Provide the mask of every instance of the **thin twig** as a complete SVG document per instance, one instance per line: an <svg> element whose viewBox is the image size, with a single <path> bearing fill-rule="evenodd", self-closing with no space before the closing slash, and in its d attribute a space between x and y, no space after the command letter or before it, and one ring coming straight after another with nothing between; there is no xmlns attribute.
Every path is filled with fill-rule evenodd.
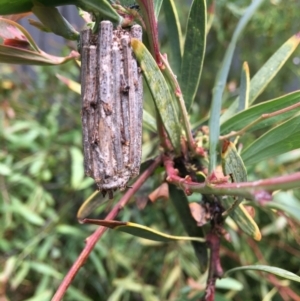
<svg viewBox="0 0 300 301"><path fill-rule="evenodd" d="M172 70L166 57L161 54L161 59L165 66L165 67L162 71L164 74L168 79L173 89L173 92L178 100L178 102L180 110L180 114L181 114L184 127L189 147L191 151L195 151L195 143L193 138L189 120L188 114L183 97L180 87L176 78L176 77L172 71Z"/></svg>
<svg viewBox="0 0 300 301"><path fill-rule="evenodd" d="M213 228L212 231L206 236L207 244L211 252L210 253L210 257L209 272L208 276L206 289L203 298L204 301L214 301L215 299L215 284L217 279L222 277L223 273L223 270L220 261L220 237L215 232Z"/></svg>
<svg viewBox="0 0 300 301"><path fill-rule="evenodd" d="M79 270L84 264L97 242L108 228L103 227L99 227L93 234L86 239L86 244L83 250L63 280L55 294L52 299L52 301L61 301L66 291L77 274ZM127 190L127 191L106 217L105 220L110 220L115 218L119 212L126 204L129 200L149 177L159 165L161 162L161 158L159 155L145 171L137 180L133 185L132 188Z"/></svg>
<svg viewBox="0 0 300 301"><path fill-rule="evenodd" d="M161 69L164 67L160 56L160 50L158 38L158 31L157 20L155 14L154 8L154 4L153 0L136 0L139 5L142 12L142 16L144 17L144 21L146 25L149 41L151 53L155 60L159 68Z"/></svg>

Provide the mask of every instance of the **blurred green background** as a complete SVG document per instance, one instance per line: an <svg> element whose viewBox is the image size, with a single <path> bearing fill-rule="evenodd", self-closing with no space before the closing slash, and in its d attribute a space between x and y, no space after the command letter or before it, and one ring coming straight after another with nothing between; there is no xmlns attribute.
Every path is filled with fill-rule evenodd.
<svg viewBox="0 0 300 301"><path fill-rule="evenodd" d="M50 300L62 279L83 248L85 239L91 234L95 226L80 225L76 219L76 213L81 204L96 188L92 180L84 177L81 139L80 98L56 77L57 73L79 82L80 68L74 63L56 67L21 67L4 64L0 65L0 197L0 300L26 301L37 301ZM190 243L182 242L166 244L156 243L109 230L103 237L73 282L64 300L133 300L198 300L205 286L205 275L201 275ZM300 189L289 192L283 192L276 195L276 201L287 211L279 212L266 208L256 208L256 220L262 231L263 237L259 243L244 235L228 228L232 238L230 243L223 240L221 255L224 270L247 264L268 264L283 268L299 275L300 239ZM234 99L238 92L240 73L243 61L248 61L252 76L281 44L300 30L299 21L300 2L296 0L280 1L266 1L250 22L238 44L226 89L227 99ZM215 77L234 29L249 1L233 1L221 0L216 3L214 20L208 36L206 56L199 91L191 113L191 119L194 123L206 117L210 107L212 89ZM232 274L235 279L225 279L218 283L218 295L216 300L291 300L286 290L295 292L295 300L299 300L300 290L299 285L267 275L252 272ZM169 201L161 200L143 207L149 193L161 183L163 174L157 172L146 184L119 216L123 220L128 220L150 226L175 235L185 234ZM300 88L300 49L297 49L289 60L259 99L268 100ZM294 152L256 165L250 170L249 179L265 178L300 169L299 152ZM159 20L160 38L163 53L168 53L168 35L162 10ZM183 32L189 6L177 0ZM104 205L95 212L95 216L104 217L107 212ZM64 56L70 51L64 46L61 51ZM149 133L144 131L145 141L149 141Z"/></svg>

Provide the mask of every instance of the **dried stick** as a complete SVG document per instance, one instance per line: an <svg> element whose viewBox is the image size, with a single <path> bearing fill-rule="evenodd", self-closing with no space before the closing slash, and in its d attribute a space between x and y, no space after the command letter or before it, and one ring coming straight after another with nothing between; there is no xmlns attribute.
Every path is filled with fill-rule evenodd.
<svg viewBox="0 0 300 301"><path fill-rule="evenodd" d="M66 291L77 274L79 270L84 264L97 242L101 237L107 229L107 228L101 226L90 236L86 240L86 244L83 250L63 280L51 301L61 301ZM132 188L127 190L127 191L106 217L105 220L109 220L114 219L122 208L126 205L129 200L136 192L155 170L161 163L161 158L159 155L137 180L133 185Z"/></svg>

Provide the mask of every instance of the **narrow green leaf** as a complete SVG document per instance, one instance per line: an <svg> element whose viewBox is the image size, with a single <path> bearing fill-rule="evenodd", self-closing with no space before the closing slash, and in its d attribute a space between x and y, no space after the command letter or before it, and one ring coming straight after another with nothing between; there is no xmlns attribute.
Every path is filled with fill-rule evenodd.
<svg viewBox="0 0 300 301"><path fill-rule="evenodd" d="M279 71L298 46L300 41L300 33L298 33L285 42L270 58L258 72L254 76L251 81L251 86L249 98L249 104L252 104L256 99L264 90L268 84L275 76Z"/></svg>
<svg viewBox="0 0 300 301"><path fill-rule="evenodd" d="M35 2L39 2L43 5L50 7L54 7L64 5L75 5L89 12L93 12L97 16L102 15L107 20L109 20L115 23L119 23L120 17L115 11L107 0L50 0L52 1L46 0L41 0L37 1L31 0L19 0L15 1L7 0L0 0L0 15L4 15L22 13L31 11L33 6Z"/></svg>
<svg viewBox="0 0 300 301"><path fill-rule="evenodd" d="M38 2L33 5L32 12L35 14L45 27L55 34L63 37L70 40L76 40L79 38L79 34L73 27L60 13L57 8L53 7L47 7Z"/></svg>
<svg viewBox="0 0 300 301"><path fill-rule="evenodd" d="M31 261L30 264L30 268L33 269L38 272L42 274L51 276L55 278L60 279L62 278L62 274L60 273L53 267L44 263L35 261Z"/></svg>
<svg viewBox="0 0 300 301"><path fill-rule="evenodd" d="M238 106L238 112L242 111L248 108L249 98L250 80L250 76L249 67L247 62L244 62L241 74L241 79L239 95Z"/></svg>
<svg viewBox="0 0 300 301"><path fill-rule="evenodd" d="M261 238L261 234L259 229L257 225L241 203L244 200L243 197L236 197L235 199L229 196L221 200L226 206L226 214L229 214L241 229L244 232L255 239L259 241ZM238 183L247 181L247 172L242 159L236 149L233 143L227 140L226 139L223 143L222 151L221 155L222 159L222 166L224 175L230 175L232 181Z"/></svg>
<svg viewBox="0 0 300 301"><path fill-rule="evenodd" d="M72 188L77 189L80 185L83 180L84 176L83 159L82 151L77 147L72 147L70 148L71 160L71 186Z"/></svg>
<svg viewBox="0 0 300 301"><path fill-rule="evenodd" d="M82 289L79 287L70 286L68 289L67 295L68 295L70 300L85 301L92 301L94 300L90 298L84 294Z"/></svg>
<svg viewBox="0 0 300 301"><path fill-rule="evenodd" d="M235 279L231 278L228 277L228 278L217 279L216 284L216 288L223 289L239 291L243 290L244 287L243 284Z"/></svg>
<svg viewBox="0 0 300 301"><path fill-rule="evenodd" d="M134 223L128 222L123 222L111 220L111 221L107 220L85 219L81 222L85 223L94 224L106 227L117 230L139 237L151 240L163 242L167 242L180 240L191 241L195 241L204 243L205 239L200 237L196 237L174 236L163 233L150 228L145 226Z"/></svg>
<svg viewBox="0 0 300 301"><path fill-rule="evenodd" d="M53 292L49 290L46 290L38 294L33 296L33 297L23 300L25 301L46 301L50 300L51 296L53 293Z"/></svg>
<svg viewBox="0 0 300 301"><path fill-rule="evenodd" d="M11 167L6 165L2 163L0 163L0 175L5 176L7 176L11 174L12 172L12 171Z"/></svg>
<svg viewBox="0 0 300 301"><path fill-rule="evenodd" d="M273 200L272 202L268 202L265 206L273 209L280 210L284 212L299 222L300 222L300 201L292 194L287 192L281 191L274 195Z"/></svg>
<svg viewBox="0 0 300 301"><path fill-rule="evenodd" d="M35 225L39 226L43 225L45 221L44 220L41 216L36 213L27 206L26 206L17 199L15 198L11 198L12 200L12 211L18 214L28 221L29 222Z"/></svg>
<svg viewBox="0 0 300 301"><path fill-rule="evenodd" d="M249 214L242 204L239 204L236 208L229 213L230 217L234 220L240 229L246 234L254 238L255 240L260 241L261 239L261 233L259 228L256 223L253 219ZM222 199L222 203L224 203L226 209L230 208L235 201L232 197L228 196L227 197Z"/></svg>
<svg viewBox="0 0 300 301"><path fill-rule="evenodd" d="M272 129L256 140L250 145L242 152L242 156L243 160L246 165L252 165L256 163L295 149L300 148L300 117L298 116L292 118L280 125Z"/></svg>
<svg viewBox="0 0 300 301"><path fill-rule="evenodd" d="M0 3L0 15L4 15L22 13L31 11L31 9L33 6L33 0L20 0L16 1L6 0L1 0ZM56 7L54 6L73 4L78 1L70 0L50 0L52 1L46 0L39 0L39 2L47 6L49 6Z"/></svg>
<svg viewBox="0 0 300 301"><path fill-rule="evenodd" d="M98 19L103 19L108 20L116 24L120 24L121 18L112 7L110 3L106 0L74 0L72 1L74 5L78 6L84 10L91 13L92 12L97 18Z"/></svg>
<svg viewBox="0 0 300 301"><path fill-rule="evenodd" d="M155 133L157 133L157 126L155 118L147 111L145 110L143 110L143 127L144 127L149 130Z"/></svg>
<svg viewBox="0 0 300 301"><path fill-rule="evenodd" d="M184 228L188 235L195 237L200 237L200 238L204 236L203 229L198 226L197 223L193 217L190 210L188 200L184 192L173 185L169 185L170 198L173 204L181 222ZM200 264L201 271L205 272L208 262L207 247L205 243L193 241L192 244L197 258Z"/></svg>
<svg viewBox="0 0 300 301"><path fill-rule="evenodd" d="M17 64L41 65L56 65L63 64L71 60L79 59L79 53L72 51L68 56L64 57L59 57L50 55L42 51L37 52L25 49L8 46L4 45L0 45L0 63Z"/></svg>
<svg viewBox="0 0 300 301"><path fill-rule="evenodd" d="M245 167L242 159L236 149L235 144L228 140L224 140L223 143L221 156L222 158L222 166L224 175L230 175L232 179L233 182L246 182L247 180L247 171Z"/></svg>
<svg viewBox="0 0 300 301"><path fill-rule="evenodd" d="M253 270L265 272L273 274L277 276L283 277L283 278L298 282L300 282L300 277L297 275L293 273L283 269L276 267L261 265L251 265L249 266L245 266L234 268L230 270L225 273L224 277L227 277L230 273L243 270Z"/></svg>
<svg viewBox="0 0 300 301"><path fill-rule="evenodd" d="M180 147L180 143L181 125L179 122L175 104L169 90L168 85L165 80L162 74L153 58L146 48L143 43L136 39L132 39L131 42L133 50L136 56L148 85L159 113L164 124L166 130L168 134L174 148L178 151Z"/></svg>
<svg viewBox="0 0 300 301"><path fill-rule="evenodd" d="M156 18L157 20L160 12L163 1L164 0L154 0L154 9Z"/></svg>
<svg viewBox="0 0 300 301"><path fill-rule="evenodd" d="M30 271L30 266L29 262L25 261L22 261L20 264L20 266L16 272L14 273L14 277L11 278L11 282L10 284L14 290L15 289L24 281L24 280L28 275Z"/></svg>
<svg viewBox="0 0 300 301"><path fill-rule="evenodd" d="M300 32L286 41L269 59L262 67L254 76L250 81L250 85L249 104L251 105L256 99L265 89L266 87L279 71L297 47L300 41ZM238 101L237 98L222 116L221 119L221 123L223 123L231 117L235 112L238 105Z"/></svg>
<svg viewBox="0 0 300 301"><path fill-rule="evenodd" d="M77 218L79 221L80 222L85 218L98 207L104 203L109 199L101 194L99 196L97 195L101 192L98 190L97 190L89 196L84 202L79 209L77 213ZM97 199L94 198L97 196Z"/></svg>
<svg viewBox="0 0 300 301"><path fill-rule="evenodd" d="M296 91L291 93L253 106L246 110L235 115L223 123L221 127L221 133L224 134L230 133L232 131L236 131L240 130L254 121L258 118L263 114L271 113L300 102L300 91ZM285 113L284 113L264 120L258 124L248 129L247 132L266 127L272 124L275 124L294 115L296 111L290 111Z"/></svg>
<svg viewBox="0 0 300 301"><path fill-rule="evenodd" d="M191 107L198 89L200 79L201 75L206 45L206 26L207 22L206 5L206 0L194 0L191 6L188 18L184 48L179 82L180 84L184 99L185 99L187 109L189 110Z"/></svg>
<svg viewBox="0 0 300 301"><path fill-rule="evenodd" d="M166 19L166 24L168 32L168 40L170 44L170 56L168 56L169 63L172 69L175 74L179 74L180 69L181 65L182 49L182 36L180 24L178 15L176 7L174 0L164 0L163 3L165 19Z"/></svg>
<svg viewBox="0 0 300 301"><path fill-rule="evenodd" d="M264 0L254 0L248 7L245 12L242 18L240 19L226 52L222 62L221 68L216 78L213 90L213 97L211 109L211 113L209 121L209 149L210 157L209 168L209 172L211 172L215 169L217 160L217 148L219 140L220 130L220 126L221 120L220 120L222 100L223 93L226 83L230 67L236 44L243 30L251 18Z"/></svg>

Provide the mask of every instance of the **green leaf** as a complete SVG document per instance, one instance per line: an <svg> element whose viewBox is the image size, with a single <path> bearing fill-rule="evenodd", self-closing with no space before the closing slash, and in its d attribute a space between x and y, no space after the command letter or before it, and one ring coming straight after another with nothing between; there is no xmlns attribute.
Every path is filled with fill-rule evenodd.
<svg viewBox="0 0 300 301"><path fill-rule="evenodd" d="M98 207L104 203L107 202L108 198L107 197L102 195L101 193L98 197L99 192L101 191L97 190L89 196L84 202L79 209L77 213L77 218L79 221L80 222ZM98 196L97 199L95 201L94 199L97 195Z"/></svg>
<svg viewBox="0 0 300 301"><path fill-rule="evenodd" d="M35 295L32 297L25 300L23 301L46 301L50 300L53 293L53 292L49 290L46 290L42 292L36 295Z"/></svg>
<svg viewBox="0 0 300 301"><path fill-rule="evenodd" d="M12 278L11 285L13 289L16 289L23 281L28 275L28 274L30 270L30 266L29 262L25 261L22 261L20 264L20 266L16 272L14 273L14 277Z"/></svg>
<svg viewBox="0 0 300 301"><path fill-rule="evenodd" d="M107 0L50 0L52 1L46 0L38 0L39 3L48 7L54 7L64 5L75 5L85 10L85 11L92 12L96 15L102 15L107 20L109 20L115 23L119 23L120 17L111 6ZM4 15L22 13L31 11L35 2L38 2L34 0L20 0L16 1L6 0L0 0L0 15Z"/></svg>
<svg viewBox="0 0 300 301"><path fill-rule="evenodd" d="M16 213L17 213L24 218L29 222L35 225L39 226L43 225L45 221L44 220L41 216L36 213L27 206L19 201L19 200L13 197L12 200L12 211Z"/></svg>
<svg viewBox="0 0 300 301"><path fill-rule="evenodd" d="M221 127L221 133L224 134L230 133L232 131L238 131L256 120L264 114L271 113L280 110L297 103L300 102L300 91L296 91L291 93L253 106L246 110L235 115L223 123ZM255 130L260 129L279 122L290 117L295 114L295 111L289 111L270 118L262 120L261 122L250 128L246 131L249 132Z"/></svg>
<svg viewBox="0 0 300 301"><path fill-rule="evenodd" d="M229 278L217 279L216 284L216 288L223 289L239 291L243 290L243 284L235 279L231 278L227 277Z"/></svg>
<svg viewBox="0 0 300 301"><path fill-rule="evenodd" d="M45 27L55 34L63 37L70 40L76 40L79 38L79 34L73 27L60 13L55 7L47 7L38 2L33 5L32 12L35 14Z"/></svg>
<svg viewBox="0 0 300 301"><path fill-rule="evenodd" d="M265 206L273 209L280 210L284 212L299 222L300 222L300 202L293 194L286 192L280 191L274 195L273 200L272 202L268 202Z"/></svg>
<svg viewBox="0 0 300 301"><path fill-rule="evenodd" d="M168 57L169 62L172 69L175 74L179 73L181 65L182 49L182 36L180 24L178 15L176 7L174 0L164 0L163 3L165 19L166 19L166 24L168 32L168 40L170 44L170 54Z"/></svg>
<svg viewBox="0 0 300 301"><path fill-rule="evenodd" d="M180 75L180 79L179 81L188 111L191 107L198 89L200 79L202 70L204 56L206 45L206 25L207 21L206 8L206 0L194 0L191 6L188 18L184 48Z"/></svg>
<svg viewBox="0 0 300 301"><path fill-rule="evenodd" d="M209 172L211 172L215 169L217 160L217 148L219 140L221 119L220 120L223 91L225 87L236 44L243 30L251 18L264 0L254 0L248 7L245 12L242 18L240 19L226 52L222 62L221 68L216 78L213 90L213 97L211 109L211 113L209 121L209 151L210 155L209 168Z"/></svg>
<svg viewBox="0 0 300 301"><path fill-rule="evenodd" d="M228 140L224 140L223 143L221 156L222 160L222 166L224 175L230 175L232 179L233 182L247 182L247 171L245 167L242 159L236 149L235 144Z"/></svg>
<svg viewBox="0 0 300 301"><path fill-rule="evenodd" d="M272 80L295 50L299 44L300 40L300 32L286 41L270 58L258 72L254 76L251 80L250 87L249 104L252 104L256 99L264 90L270 81Z"/></svg>
<svg viewBox="0 0 300 301"><path fill-rule="evenodd" d="M31 268L38 272L42 274L51 276L55 278L60 279L62 278L62 274L58 272L55 268L47 264L41 262L31 261L30 264L30 268Z"/></svg>
<svg viewBox="0 0 300 301"><path fill-rule="evenodd" d="M163 1L164 0L154 0L154 8L156 19L158 19L159 14Z"/></svg>
<svg viewBox="0 0 300 301"><path fill-rule="evenodd" d="M111 229L117 230L139 237L151 240L163 242L168 242L180 240L189 241L195 241L204 243L205 239L200 237L196 237L174 236L170 235L160 232L148 227L134 223L128 222L123 222L110 220L83 219L82 223L94 224L110 228Z"/></svg>
<svg viewBox="0 0 300 301"><path fill-rule="evenodd" d="M197 223L193 217L190 210L188 200L184 192L180 190L175 186L170 184L169 186L170 198L173 204L181 222L183 224L184 228L188 235L196 237L204 237L203 229L198 226ZM196 242L192 242L195 253L198 260L200 264L201 271L205 272L208 262L207 247L205 243L194 241Z"/></svg>
<svg viewBox="0 0 300 301"><path fill-rule="evenodd" d="M75 288L74 286L70 286L68 289L67 296L69 296L69 300L80 301L92 301L94 300L90 298L84 294L81 288Z"/></svg>
<svg viewBox="0 0 300 301"><path fill-rule="evenodd" d="M80 185L83 180L84 176L84 170L83 165L84 167L83 160L83 156L82 152L79 148L75 147L70 147L71 161L72 159L71 170L71 187L75 189L77 189Z"/></svg>
<svg viewBox="0 0 300 301"><path fill-rule="evenodd" d="M45 53L39 53L27 50L11 47L0 45L0 63L17 64L40 65L56 65L63 64L71 60L78 59L80 55L76 52L72 52L66 57L60 57L49 55Z"/></svg>
<svg viewBox="0 0 300 301"><path fill-rule="evenodd" d="M221 200L226 206L226 211L224 214L229 214L241 229L244 232L255 239L259 241L261 238L261 234L259 229L256 223L253 219L249 214L241 203L244 200L243 197L238 197L235 199L229 196L226 197ZM237 183L242 182L247 182L247 171L244 165L243 161L232 142L225 140L223 143L222 151L221 155L222 159L222 166L224 175L230 175L232 181Z"/></svg>
<svg viewBox="0 0 300 301"><path fill-rule="evenodd" d="M277 50L254 76L250 81L249 104L252 104L260 94L264 91L266 87L275 76L280 70L287 60L292 54L297 47L300 41L300 32L289 39ZM238 104L237 98L222 116L221 119L221 123L223 123L233 115L236 111Z"/></svg>
<svg viewBox="0 0 300 301"><path fill-rule="evenodd" d="M0 175L5 176L7 176L11 174L12 172L12 171L11 167L10 167L3 163L0 163Z"/></svg>
<svg viewBox="0 0 300 301"><path fill-rule="evenodd" d="M297 275L286 270L276 267L261 265L249 265L251 266L246 266L234 268L230 270L225 273L224 277L226 277L231 273L236 271L247 270L253 270L265 272L273 274L277 276L283 277L283 278L291 280L298 282L300 282L300 277Z"/></svg>
<svg viewBox="0 0 300 301"><path fill-rule="evenodd" d="M0 3L0 15L14 14L26 12L32 11L31 10L33 6L33 0L20 0L16 1L6 0L1 0ZM46 0L39 0L39 2L47 6L49 6L56 7L54 6L73 4L78 1L70 0L50 0L52 1Z"/></svg>
<svg viewBox="0 0 300 301"><path fill-rule="evenodd" d="M296 116L283 123L272 129L256 140L250 145L242 152L242 156L243 160L246 165L252 165L256 163L295 149L300 148L300 117Z"/></svg>
<svg viewBox="0 0 300 301"><path fill-rule="evenodd" d="M146 80L163 123L166 130L174 148L178 151L180 147L180 141L181 127L178 119L178 115L176 109L175 110L177 104L174 102L169 90L168 85L165 80L162 74L153 58L146 48L143 43L136 39L132 39L131 42L133 50L136 56L142 70L143 70L143 74Z"/></svg>
<svg viewBox="0 0 300 301"><path fill-rule="evenodd" d="M256 223L244 207L243 204L239 204L234 210L230 211L229 215L236 223L241 230L248 235L258 241L262 240L261 239L261 233L259 228ZM226 209L230 208L235 201L232 197L228 196L227 197L222 199L222 203L224 203Z"/></svg>
<svg viewBox="0 0 300 301"><path fill-rule="evenodd" d="M143 110L143 127L144 127L149 130L155 133L157 133L157 126L155 118L147 111L145 110Z"/></svg>
<svg viewBox="0 0 300 301"><path fill-rule="evenodd" d="M78 6L84 10L88 12L92 13L99 19L103 19L108 20L116 24L120 24L121 18L112 7L110 3L106 0L74 0L73 3L74 5Z"/></svg>

